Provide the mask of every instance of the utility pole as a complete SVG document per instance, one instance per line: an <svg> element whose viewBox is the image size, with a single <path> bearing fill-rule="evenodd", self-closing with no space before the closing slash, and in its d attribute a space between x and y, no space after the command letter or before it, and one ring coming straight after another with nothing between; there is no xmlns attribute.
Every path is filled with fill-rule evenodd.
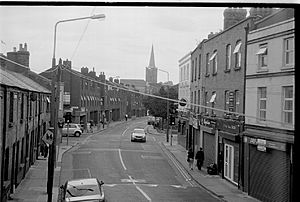
<svg viewBox="0 0 300 202"><path fill-rule="evenodd" d="M166 142L169 142L169 101L168 99L167 102L167 127L166 138ZM167 98L169 99L169 92L170 88L169 90L169 85L167 85Z"/></svg>
<svg viewBox="0 0 300 202"><path fill-rule="evenodd" d="M58 128L58 112L60 97L59 99L60 93L60 89L61 65L61 60L58 66L55 66L55 60L53 66L53 67L57 68L57 72L56 70L54 74L53 72L52 83L51 106L51 118L50 125L53 129L53 143L49 145L48 167L48 175L47 186L48 202L52 202L53 180L54 182L54 169L56 162L56 143Z"/></svg>

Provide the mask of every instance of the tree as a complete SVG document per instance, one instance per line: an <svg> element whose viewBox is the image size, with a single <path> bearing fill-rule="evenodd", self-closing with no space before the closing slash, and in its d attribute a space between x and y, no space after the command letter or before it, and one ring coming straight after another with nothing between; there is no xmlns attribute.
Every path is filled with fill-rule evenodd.
<svg viewBox="0 0 300 202"><path fill-rule="evenodd" d="M156 117L161 117L164 119L168 118L167 117L167 100L161 98L157 98L149 96L146 96L143 101L143 103L147 110L149 110L149 114ZM169 98L177 100L178 98L178 85L174 85L176 86L170 86L169 89ZM159 91L158 93L154 94L155 95L161 97L167 98L168 94L168 87L166 86L162 86ZM170 101L168 105L172 106L174 102Z"/></svg>

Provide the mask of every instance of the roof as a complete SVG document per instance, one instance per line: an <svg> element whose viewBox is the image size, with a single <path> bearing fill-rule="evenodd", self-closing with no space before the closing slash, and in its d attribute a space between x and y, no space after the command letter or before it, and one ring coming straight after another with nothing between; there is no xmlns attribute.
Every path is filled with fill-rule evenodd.
<svg viewBox="0 0 300 202"><path fill-rule="evenodd" d="M36 82L29 78L25 76L24 75L0 68L0 84L3 85L9 86L36 92L51 93L51 91L50 91Z"/></svg>
<svg viewBox="0 0 300 202"><path fill-rule="evenodd" d="M95 178L87 178L83 179L79 179L69 180L68 183L70 183L74 186L83 185L97 185L98 183L97 184L97 179Z"/></svg>
<svg viewBox="0 0 300 202"><path fill-rule="evenodd" d="M139 86L145 87L146 85L146 81L142 79L120 79L120 83L135 85L136 87Z"/></svg>

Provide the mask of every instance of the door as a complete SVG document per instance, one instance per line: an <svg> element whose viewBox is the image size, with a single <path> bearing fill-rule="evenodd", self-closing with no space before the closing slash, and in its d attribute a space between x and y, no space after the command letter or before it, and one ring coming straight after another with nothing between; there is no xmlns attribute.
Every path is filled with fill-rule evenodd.
<svg viewBox="0 0 300 202"><path fill-rule="evenodd" d="M233 178L234 159L234 147L232 146L233 145L225 144L224 149L224 177L231 181L235 180Z"/></svg>

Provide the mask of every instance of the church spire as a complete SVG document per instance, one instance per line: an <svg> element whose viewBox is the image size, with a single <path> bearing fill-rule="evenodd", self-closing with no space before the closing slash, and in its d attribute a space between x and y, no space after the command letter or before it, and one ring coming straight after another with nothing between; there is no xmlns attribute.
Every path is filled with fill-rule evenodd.
<svg viewBox="0 0 300 202"><path fill-rule="evenodd" d="M152 68L156 68L155 63L154 56L153 43L152 45L151 54L149 64L149 66L147 67Z"/></svg>

